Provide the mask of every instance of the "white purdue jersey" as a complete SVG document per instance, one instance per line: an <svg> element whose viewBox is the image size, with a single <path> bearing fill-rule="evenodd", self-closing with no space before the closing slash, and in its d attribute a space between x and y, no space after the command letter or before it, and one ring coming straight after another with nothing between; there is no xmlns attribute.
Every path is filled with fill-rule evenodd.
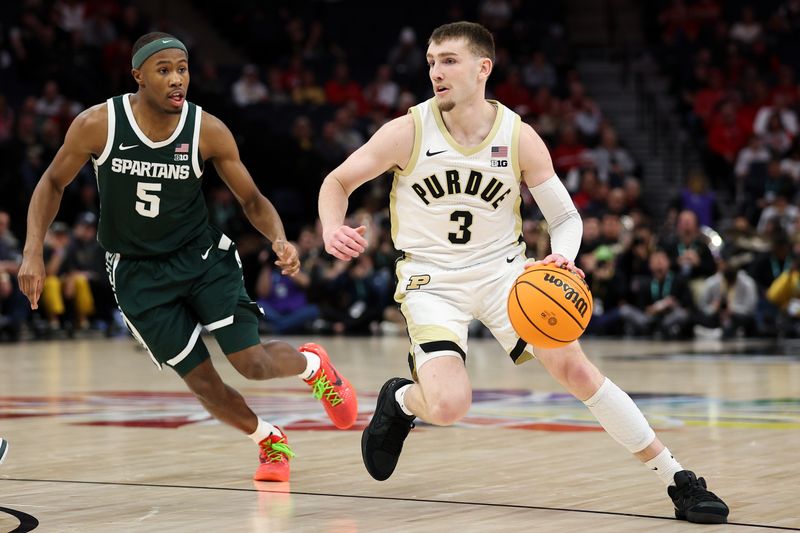
<svg viewBox="0 0 800 533"><path fill-rule="evenodd" d="M521 240L519 145L520 117L497 101L489 101L498 108L495 123L484 141L479 146L467 147L459 145L448 132L434 98L411 108L415 126L415 139L413 151L406 169L395 171L390 203L392 234L395 247L412 260L436 264L448 268L460 268L484 262L506 252Z"/></svg>

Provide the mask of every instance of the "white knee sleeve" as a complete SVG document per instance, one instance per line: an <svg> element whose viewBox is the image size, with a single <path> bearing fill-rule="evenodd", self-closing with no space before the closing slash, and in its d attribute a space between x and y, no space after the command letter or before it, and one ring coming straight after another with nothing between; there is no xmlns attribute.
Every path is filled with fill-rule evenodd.
<svg viewBox="0 0 800 533"><path fill-rule="evenodd" d="M655 433L640 410L629 396L609 379L607 377L603 384L593 396L584 402L591 412L609 435L632 453L641 451L651 444L655 438Z"/></svg>

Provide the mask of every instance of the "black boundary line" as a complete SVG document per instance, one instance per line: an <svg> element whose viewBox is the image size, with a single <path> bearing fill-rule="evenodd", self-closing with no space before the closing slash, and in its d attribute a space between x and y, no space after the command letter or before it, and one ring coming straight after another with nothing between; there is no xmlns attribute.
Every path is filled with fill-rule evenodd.
<svg viewBox="0 0 800 533"><path fill-rule="evenodd" d="M17 527L8 533L26 533L35 529L40 525L38 519L33 516L18 510L4 507L0 507L0 512L15 517L21 523Z"/></svg>
<svg viewBox="0 0 800 533"><path fill-rule="evenodd" d="M414 498L345 494L339 494L299 491L279 491L231 487L217 487L145 483L88 481L80 480L59 480L15 478L0 478L0 481L35 482L48 483L80 484L110 486L144 487L153 488L167 488L245 492L316 496L339 498L345 498L416 503L426 503L528 510L552 511L650 519L674 521L672 517L605 511L511 504ZM800 528L746 523L728 522L729 526L757 527L769 529L792 531L800 531Z"/></svg>

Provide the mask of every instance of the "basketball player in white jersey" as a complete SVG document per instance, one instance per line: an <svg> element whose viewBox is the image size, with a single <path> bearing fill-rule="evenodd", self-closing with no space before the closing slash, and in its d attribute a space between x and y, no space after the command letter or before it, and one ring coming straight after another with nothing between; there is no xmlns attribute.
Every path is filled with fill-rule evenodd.
<svg viewBox="0 0 800 533"><path fill-rule="evenodd" d="M430 37L427 56L434 97L412 108L408 114L384 125L372 138L327 176L320 190L319 207L326 251L341 260L352 260L366 250L365 227L352 228L343 224L350 195L357 187L389 170L395 171L390 205L393 242L404 255L397 265L398 284L395 295L406 320L411 341L409 360L414 380L390 378L380 391L374 416L362 435L362 455L367 470L375 479L385 480L392 474L415 416L435 425L451 425L467 414L473 393L465 366L468 325L473 318L483 321L517 365L534 357L533 347L518 339L507 316L506 299L515 279L525 269L524 246L521 239L520 182L524 181L548 222L552 253L538 263L550 263L583 274L573 263L582 237L582 222L566 190L555 172L546 146L534 130L501 103L485 99L485 85L493 67L494 45L492 35L480 24L459 22L439 26ZM587 359L578 342L556 349L536 348L535 357L558 382L586 405L606 431L660 477L674 503L676 518L703 523L726 522L728 509L724 502L706 489L705 481L684 469L661 442L631 398L604 375Z"/></svg>

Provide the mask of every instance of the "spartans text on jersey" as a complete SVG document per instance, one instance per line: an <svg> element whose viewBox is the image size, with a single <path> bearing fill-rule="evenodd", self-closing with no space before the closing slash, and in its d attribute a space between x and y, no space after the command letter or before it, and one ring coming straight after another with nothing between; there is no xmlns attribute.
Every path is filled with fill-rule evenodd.
<svg viewBox="0 0 800 533"><path fill-rule="evenodd" d="M127 174L144 177L185 180L190 177L191 165L168 164L117 158L113 158L111 162L111 168L112 172L120 174Z"/></svg>

